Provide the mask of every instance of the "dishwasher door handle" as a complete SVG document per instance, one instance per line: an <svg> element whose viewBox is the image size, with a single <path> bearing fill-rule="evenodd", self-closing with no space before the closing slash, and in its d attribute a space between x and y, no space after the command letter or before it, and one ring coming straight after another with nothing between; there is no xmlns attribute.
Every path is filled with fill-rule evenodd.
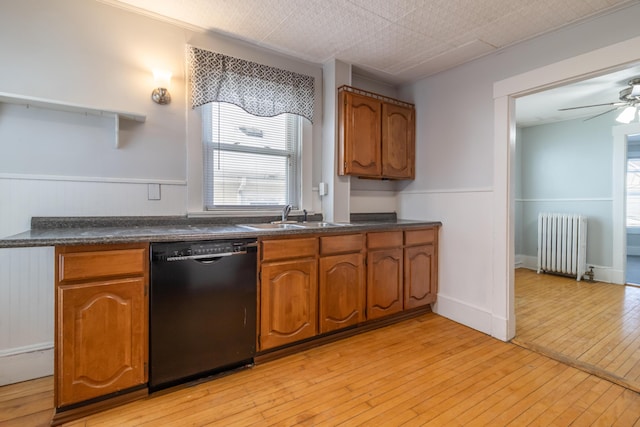
<svg viewBox="0 0 640 427"><path fill-rule="evenodd" d="M176 261L193 260L204 263L209 262L213 262L218 259L224 257L247 254L247 251L238 251L236 252L230 252L215 254L196 255L182 256L167 257L166 260L169 261Z"/></svg>

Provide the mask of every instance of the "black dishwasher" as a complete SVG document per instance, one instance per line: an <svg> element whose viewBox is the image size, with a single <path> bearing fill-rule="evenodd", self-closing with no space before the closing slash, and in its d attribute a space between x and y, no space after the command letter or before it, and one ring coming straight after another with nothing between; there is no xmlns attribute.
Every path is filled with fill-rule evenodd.
<svg viewBox="0 0 640 427"><path fill-rule="evenodd" d="M153 391L220 372L252 364L256 349L257 259L257 245L255 239L191 242L151 243L150 292L150 352L149 389Z"/></svg>

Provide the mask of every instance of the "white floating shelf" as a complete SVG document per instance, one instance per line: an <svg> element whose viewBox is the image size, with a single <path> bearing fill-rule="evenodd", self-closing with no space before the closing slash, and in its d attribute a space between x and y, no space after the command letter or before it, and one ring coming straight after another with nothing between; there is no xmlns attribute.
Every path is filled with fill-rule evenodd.
<svg viewBox="0 0 640 427"><path fill-rule="evenodd" d="M116 148L119 148L119 121L123 119L142 123L146 121L146 116L141 114L114 110L109 110L69 103L41 98L20 95L0 92L0 102L4 103L8 103L35 107L81 114L105 117L110 117L114 119L114 143Z"/></svg>

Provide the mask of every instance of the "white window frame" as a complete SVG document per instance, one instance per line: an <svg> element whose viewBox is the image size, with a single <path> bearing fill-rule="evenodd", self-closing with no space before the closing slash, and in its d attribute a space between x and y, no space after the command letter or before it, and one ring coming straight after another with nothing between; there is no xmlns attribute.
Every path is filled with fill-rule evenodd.
<svg viewBox="0 0 640 427"><path fill-rule="evenodd" d="M318 196L317 189L313 187L314 166L322 170L321 157L322 151L320 145L323 124L322 111L322 68L265 54L258 50L245 54L241 54L232 47L228 49L223 49L217 44L216 49L222 53L280 68L288 69L292 71L315 76L316 81L315 88L316 93L314 110L318 113L313 124L307 120L302 120L301 165L300 200L300 209L305 209L309 212L321 212L322 208L321 200ZM181 203L176 203L176 209L167 211L167 214L179 215L184 213L189 217L214 217L279 215L281 209L267 209L251 211L230 210L205 211L204 206L203 172L204 166L202 139L202 107L191 108L186 101L184 107L186 120L185 127L187 152L185 165L186 187L183 193L179 190L172 194L167 194L167 197L174 197L177 201L183 196L186 200L186 213ZM185 79L185 92L188 92L188 83Z"/></svg>
<svg viewBox="0 0 640 427"><path fill-rule="evenodd" d="M204 159L203 176L203 202L204 210L212 212L233 210L238 211L259 211L275 209L280 210L286 204L291 204L295 210L300 210L301 201L302 161L303 119L298 116L290 114L287 118L294 127L294 135L287 135L286 150L277 150L264 148L230 144L214 138L211 131L216 119L213 113L214 102L201 107L203 121L202 142ZM288 200L283 204L241 205L214 205L215 198L212 187L206 182L210 179L215 180L215 164L213 164L214 153L219 150L239 153L270 155L288 159L289 166L286 170L287 192ZM218 103L222 106L229 105L224 103Z"/></svg>

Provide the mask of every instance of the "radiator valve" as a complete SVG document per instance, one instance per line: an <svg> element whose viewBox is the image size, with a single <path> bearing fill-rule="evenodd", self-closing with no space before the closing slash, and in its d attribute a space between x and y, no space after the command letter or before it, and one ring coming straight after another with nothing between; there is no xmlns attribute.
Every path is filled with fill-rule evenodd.
<svg viewBox="0 0 640 427"><path fill-rule="evenodd" d="M594 270L593 272L594 267L593 266L589 266L589 271L585 273L585 276L588 278L586 280L590 282L594 282Z"/></svg>

